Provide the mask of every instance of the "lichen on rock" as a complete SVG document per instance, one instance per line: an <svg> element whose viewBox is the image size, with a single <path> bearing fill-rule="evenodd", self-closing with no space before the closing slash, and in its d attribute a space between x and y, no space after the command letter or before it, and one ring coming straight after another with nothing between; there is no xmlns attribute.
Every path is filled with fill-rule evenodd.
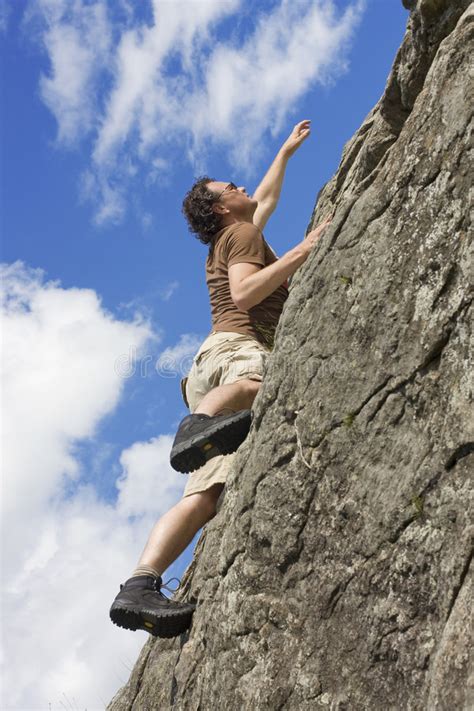
<svg viewBox="0 0 474 711"><path fill-rule="evenodd" d="M474 442L472 411L472 254L469 209L472 96L469 75L471 65L474 5L464 0L403 0L411 12L406 35L394 63L384 94L345 149L337 173L321 192L310 225L335 208L333 225L293 281L262 389L255 402L253 429L240 451L217 516L205 528L183 582L182 595L199 601L191 631L178 639L148 641L126 686L114 697L109 710L306 709L464 709L473 708L471 603L472 597L472 481Z"/></svg>

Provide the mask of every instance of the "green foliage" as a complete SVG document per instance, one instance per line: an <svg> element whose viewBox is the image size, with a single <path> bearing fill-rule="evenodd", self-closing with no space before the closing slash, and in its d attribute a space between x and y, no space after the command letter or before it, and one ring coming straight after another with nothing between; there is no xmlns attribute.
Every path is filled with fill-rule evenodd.
<svg viewBox="0 0 474 711"><path fill-rule="evenodd" d="M416 511L416 517L420 517L423 513L424 507L424 502L423 498L417 495L416 495L412 497L411 502Z"/></svg>
<svg viewBox="0 0 474 711"><path fill-rule="evenodd" d="M351 427L355 419L356 415L355 413L351 412L350 412L343 418L343 422L346 427Z"/></svg>
<svg viewBox="0 0 474 711"><path fill-rule="evenodd" d="M339 279L343 285L347 286L351 286L352 284L352 277L343 275L339 275Z"/></svg>

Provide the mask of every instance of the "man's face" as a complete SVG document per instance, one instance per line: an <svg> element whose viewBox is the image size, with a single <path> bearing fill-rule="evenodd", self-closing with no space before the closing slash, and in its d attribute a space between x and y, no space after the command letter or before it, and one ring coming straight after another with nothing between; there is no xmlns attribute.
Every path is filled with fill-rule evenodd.
<svg viewBox="0 0 474 711"><path fill-rule="evenodd" d="M237 187L234 183L230 182L213 181L208 184L207 188L220 197L216 205L223 208L223 214L229 214L237 220L251 221L259 202L248 195L244 186Z"/></svg>

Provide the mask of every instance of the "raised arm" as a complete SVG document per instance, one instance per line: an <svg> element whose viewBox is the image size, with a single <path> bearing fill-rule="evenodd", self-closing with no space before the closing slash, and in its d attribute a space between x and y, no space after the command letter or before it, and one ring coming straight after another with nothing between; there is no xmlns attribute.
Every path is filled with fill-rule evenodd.
<svg viewBox="0 0 474 711"><path fill-rule="evenodd" d="M282 185L288 160L302 143L310 134L310 120L305 120L296 124L292 132L288 138L283 144L266 174L256 190L253 197L258 200L258 206L253 218L253 223L262 231L269 218L275 209L279 199Z"/></svg>

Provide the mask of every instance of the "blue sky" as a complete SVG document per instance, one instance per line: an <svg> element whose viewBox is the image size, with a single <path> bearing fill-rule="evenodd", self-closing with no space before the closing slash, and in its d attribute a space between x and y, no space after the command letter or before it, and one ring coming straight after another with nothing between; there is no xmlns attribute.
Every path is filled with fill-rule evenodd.
<svg viewBox="0 0 474 711"><path fill-rule="evenodd" d="M198 2L74 0L7 1L2 3L1 217L5 342L5 407L7 464L4 481L11 494L7 517L10 535L4 538L5 604L10 620L5 629L7 673L18 678L14 689L4 688L4 708L62 708L61 702L75 708L101 708L128 675L128 670L146 636L115 629L107 620L108 605L139 555L153 520L179 499L185 478L169 469L167 457L176 426L186 412L180 396L179 378L211 326L204 274L206 248L187 232L180 205L195 176L204 173L254 190L279 147L299 119L312 119L312 134L290 162L280 203L264 234L279 255L295 245L304 235L317 193L337 168L343 147L380 96L408 17L400 2L369 0L365 3L338 1ZM53 606L63 634L48 635L23 581L34 574L36 601L40 589L41 613ZM80 586L98 583L88 611L74 582L81 572ZM192 556L192 546L168 572L181 577ZM49 593L52 579L61 579L59 600ZM130 377L122 377L129 353L135 358ZM19 620L18 609L31 610Z"/></svg>

